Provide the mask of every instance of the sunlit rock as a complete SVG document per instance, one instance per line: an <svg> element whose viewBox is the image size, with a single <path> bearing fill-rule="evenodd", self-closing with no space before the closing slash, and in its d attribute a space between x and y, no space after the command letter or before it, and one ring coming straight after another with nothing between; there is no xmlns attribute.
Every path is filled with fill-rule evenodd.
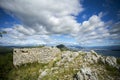
<svg viewBox="0 0 120 80"><path fill-rule="evenodd" d="M106 63L109 65L114 67L117 66L116 58L114 57L107 56L106 59Z"/></svg>
<svg viewBox="0 0 120 80"><path fill-rule="evenodd" d="M93 71L88 67L84 67L86 66L82 67L78 73L74 76L74 80L98 80L97 73Z"/></svg>
<svg viewBox="0 0 120 80"><path fill-rule="evenodd" d="M58 48L54 47L53 48L51 47L45 47L41 48L28 48L14 49L13 54L13 64L15 65L19 65L27 63L39 62L40 63L47 63L52 60L56 57L56 55L60 53L60 50Z"/></svg>

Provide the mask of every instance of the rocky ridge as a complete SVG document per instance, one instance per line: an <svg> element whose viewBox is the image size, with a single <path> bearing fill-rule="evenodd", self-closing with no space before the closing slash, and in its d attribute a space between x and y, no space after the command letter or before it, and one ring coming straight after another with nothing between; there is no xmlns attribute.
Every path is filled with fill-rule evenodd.
<svg viewBox="0 0 120 80"><path fill-rule="evenodd" d="M21 65L27 63L31 63L35 62L42 63L47 63L53 59L55 59L53 58L57 55L56 54L60 53L60 50L58 48L54 47L53 48L51 47L43 47L41 48L15 48L13 51L13 63L16 67L16 65Z"/></svg>
<svg viewBox="0 0 120 80"><path fill-rule="evenodd" d="M120 80L120 67L117 61L117 58L109 56L105 56L99 55L94 51L92 50L89 52L84 52L80 51L76 52L70 51L61 51L57 48L50 48L49 47L49 51L45 51L48 50L45 46L44 48L40 48L44 51L40 53L42 54L42 55L36 56L37 61L36 59L30 62L39 61L37 62L41 63L41 57L43 61L44 60L42 63L46 62L44 63L48 63L47 64L44 68L39 70L39 75L38 80ZM19 64L23 63L21 64L30 63L28 62L22 62L20 58L19 57L18 59L19 55L15 59L16 55L17 54L13 55L14 60L18 60L16 61L12 61L15 62L15 65L21 63ZM27 56L25 57L20 57L25 61ZM31 53L31 57L29 57L29 58L34 57ZM49 58L47 57L49 57L50 53L52 57ZM38 54L34 53L34 54L38 55L39 53ZM42 56L44 54L46 56ZM38 57L40 57L40 59L37 58ZM38 50L40 51L39 48ZM21 51L21 53L20 56L22 53ZM55 55L52 54L54 53ZM49 59L48 61L47 58ZM47 55L48 53L49 55ZM45 59L43 59L44 57ZM30 59L26 59L28 60ZM19 63L17 63L18 61ZM24 50L23 51L24 53ZM55 50L55 53L54 51Z"/></svg>

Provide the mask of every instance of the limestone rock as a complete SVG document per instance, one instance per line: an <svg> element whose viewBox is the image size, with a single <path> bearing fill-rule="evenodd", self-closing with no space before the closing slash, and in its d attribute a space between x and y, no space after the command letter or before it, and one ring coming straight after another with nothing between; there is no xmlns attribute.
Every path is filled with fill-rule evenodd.
<svg viewBox="0 0 120 80"><path fill-rule="evenodd" d="M70 62L74 60L79 54L78 52L65 51L64 51L62 55L61 56L63 62L66 61Z"/></svg>
<svg viewBox="0 0 120 80"><path fill-rule="evenodd" d="M92 71L89 67L84 67L80 69L80 70L76 75L75 77L74 75L74 80L98 80L97 73Z"/></svg>
<svg viewBox="0 0 120 80"><path fill-rule="evenodd" d="M97 55L98 54L94 51L90 52L87 52L84 57L84 61L87 62L88 62L92 64L97 63L100 57L101 56Z"/></svg>
<svg viewBox="0 0 120 80"><path fill-rule="evenodd" d="M117 65L116 58L114 57L107 56L106 59L106 63L111 66L116 67Z"/></svg>
<svg viewBox="0 0 120 80"><path fill-rule="evenodd" d="M48 69L45 69L40 75L38 79L39 80L43 79L42 78L48 74Z"/></svg>
<svg viewBox="0 0 120 80"><path fill-rule="evenodd" d="M15 48L13 52L13 64L16 65L14 66L23 64L28 63L38 62L41 63L47 63L52 60L56 57L56 55L60 53L60 50L58 48L54 47L53 48L51 47L44 47L42 48L17 48L19 49Z"/></svg>

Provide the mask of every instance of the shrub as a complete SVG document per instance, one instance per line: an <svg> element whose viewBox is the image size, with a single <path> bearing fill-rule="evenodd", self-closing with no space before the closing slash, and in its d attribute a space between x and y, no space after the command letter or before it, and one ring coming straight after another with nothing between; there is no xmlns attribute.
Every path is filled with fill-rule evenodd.
<svg viewBox="0 0 120 80"><path fill-rule="evenodd" d="M64 45L62 44L55 46L60 49L62 51L70 50Z"/></svg>

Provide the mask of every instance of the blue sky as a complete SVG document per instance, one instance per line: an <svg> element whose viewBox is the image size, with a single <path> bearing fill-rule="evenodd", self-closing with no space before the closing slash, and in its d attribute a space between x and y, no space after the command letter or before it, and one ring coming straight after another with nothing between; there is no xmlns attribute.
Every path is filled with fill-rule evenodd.
<svg viewBox="0 0 120 80"><path fill-rule="evenodd" d="M3 36L0 40L0 45L3 46L14 46L35 45L39 45L43 44L48 45L54 45L61 44L70 45L91 46L105 46L116 45L120 45L120 36L119 38L120 32L120 7L119 5L120 1L118 0L75 0L71 1L67 0L48 0L50 1L44 0L16 0L1 0L0 3L0 31L6 31L7 33L8 34L3 34Z"/></svg>

